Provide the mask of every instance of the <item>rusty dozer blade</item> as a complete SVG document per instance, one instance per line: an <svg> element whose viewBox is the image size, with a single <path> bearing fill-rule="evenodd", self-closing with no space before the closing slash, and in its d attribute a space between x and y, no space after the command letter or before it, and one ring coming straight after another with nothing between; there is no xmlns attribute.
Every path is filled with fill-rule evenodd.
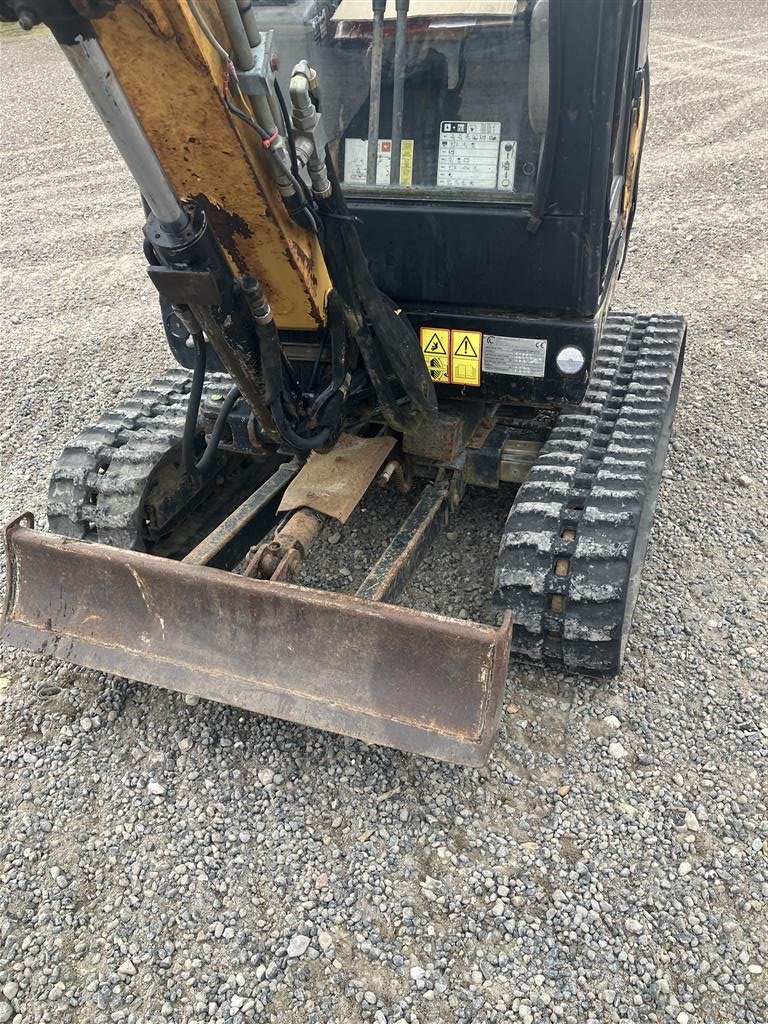
<svg viewBox="0 0 768 1024"><path fill-rule="evenodd" d="M511 627L509 618L497 628L287 584L247 578L219 570L34 531L31 515L10 522L5 532L8 579L2 639L15 646L54 655L67 661L298 723L462 765L477 766L485 764L497 729L505 683Z"/></svg>

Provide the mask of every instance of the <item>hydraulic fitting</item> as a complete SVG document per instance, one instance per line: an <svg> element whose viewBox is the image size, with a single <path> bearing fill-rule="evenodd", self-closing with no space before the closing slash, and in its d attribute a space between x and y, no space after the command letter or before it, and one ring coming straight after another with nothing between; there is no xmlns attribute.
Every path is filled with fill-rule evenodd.
<svg viewBox="0 0 768 1024"><path fill-rule="evenodd" d="M328 178L325 157L325 153L328 142L323 123L322 116L317 110L311 95L317 89L317 74L309 65L306 60L302 60L294 67L289 88L292 107L291 118L294 134L297 156L307 168L311 179L313 192L318 199L327 199L331 194L331 186Z"/></svg>

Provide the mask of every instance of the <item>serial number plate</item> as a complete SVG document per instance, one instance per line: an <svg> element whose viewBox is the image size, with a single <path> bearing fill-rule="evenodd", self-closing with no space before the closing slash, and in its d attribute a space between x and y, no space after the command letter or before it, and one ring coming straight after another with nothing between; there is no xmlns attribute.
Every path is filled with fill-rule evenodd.
<svg viewBox="0 0 768 1024"><path fill-rule="evenodd" d="M482 371L490 373L541 378L545 376L547 341L542 339L518 338L490 335L486 335L483 342L482 353Z"/></svg>

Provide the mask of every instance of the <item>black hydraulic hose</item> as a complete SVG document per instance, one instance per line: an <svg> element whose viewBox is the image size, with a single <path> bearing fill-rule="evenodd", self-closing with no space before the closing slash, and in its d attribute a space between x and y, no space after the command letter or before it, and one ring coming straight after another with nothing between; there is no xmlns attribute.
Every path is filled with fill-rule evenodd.
<svg viewBox="0 0 768 1024"><path fill-rule="evenodd" d="M313 435L305 436L297 434L288 424L283 414L279 401L269 408L281 435L296 451L311 451L315 449L324 447L330 442L331 436L330 428L325 427Z"/></svg>
<svg viewBox="0 0 768 1024"><path fill-rule="evenodd" d="M404 97L407 53L407 20L411 0L396 0L396 17L393 96L391 149L391 161L390 184L400 185L400 174L403 126Z"/></svg>
<svg viewBox="0 0 768 1024"><path fill-rule="evenodd" d="M220 442L224 433L229 416L241 395L238 386L233 386L228 392L220 409L211 434L206 446L206 450L201 458L197 463L198 472L205 474L213 467Z"/></svg>
<svg viewBox="0 0 768 1024"><path fill-rule="evenodd" d="M240 284L253 317L255 331L258 339L261 367L265 382L265 399L279 434L295 451L308 451L326 446L332 437L332 429L325 427L314 434L307 436L298 434L289 424L283 403L284 399L293 403L292 395L286 393L284 385L287 361L282 350L278 330L260 284L255 278L246 275Z"/></svg>
<svg viewBox="0 0 768 1024"><path fill-rule="evenodd" d="M205 475L214 467L219 446L228 418L240 396L239 388L235 387L230 389L219 412L205 450L200 459L196 460L194 446L201 398L205 380L206 364L206 344L202 334L196 332L192 335L195 351L195 362L182 439L182 455L185 471L191 475Z"/></svg>
<svg viewBox="0 0 768 1024"><path fill-rule="evenodd" d="M339 295L335 290L330 293L328 300L328 307L329 330L331 338L331 380L327 387L315 397L310 410L310 416L317 416L320 411L341 389L346 378L347 348L346 342L347 338L343 304Z"/></svg>
<svg viewBox="0 0 768 1024"><path fill-rule="evenodd" d="M310 451L317 447L322 447L327 444L331 436L330 428L323 428L315 434L307 436L299 435L288 423L283 403L282 379L283 375L282 351L274 320L256 324L256 331L259 338L262 369L267 385L268 405L278 431L286 442L298 451Z"/></svg>
<svg viewBox="0 0 768 1024"><path fill-rule="evenodd" d="M326 343L326 336L323 335L319 344L317 355L314 362L308 387L308 391L311 393L316 386L319 374L320 366Z"/></svg>
<svg viewBox="0 0 768 1024"><path fill-rule="evenodd" d="M294 190L297 201L292 208L290 197L284 199L286 207L293 218L305 228L314 234L318 234L319 230L318 222L308 204L302 181L294 175L293 171L284 168L270 147L265 147L272 160L278 174L286 174ZM256 121L225 97L225 103L229 112L254 130L264 144L270 141L270 135ZM297 218L303 213L303 223Z"/></svg>

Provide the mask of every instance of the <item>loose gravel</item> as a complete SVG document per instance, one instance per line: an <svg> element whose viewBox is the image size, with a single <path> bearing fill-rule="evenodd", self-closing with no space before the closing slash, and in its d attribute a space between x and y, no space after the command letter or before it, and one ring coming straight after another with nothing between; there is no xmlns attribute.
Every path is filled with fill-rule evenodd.
<svg viewBox="0 0 768 1024"><path fill-rule="evenodd" d="M525 1024L758 1024L768 1019L768 917L766 531L765 409L766 405L766 21L763 0L733 5L658 0L652 26L653 102L634 243L615 306L687 314L691 331L680 408L625 670L617 680L597 683L513 664L501 733L487 770L467 772L1 648L0 658L0 1023L169 1024L254 1021L311 1024L417 1024L519 1021ZM28 507L42 518L48 476L61 445L98 413L163 369L167 361L152 291L143 274L136 192L53 43L43 32L22 37L2 29L3 218L0 439L2 520ZM476 494L462 509L410 588L413 605L484 618L497 538L509 495ZM345 529L325 539L306 577L319 585L352 587L371 552L382 548L403 505L372 496Z"/></svg>

